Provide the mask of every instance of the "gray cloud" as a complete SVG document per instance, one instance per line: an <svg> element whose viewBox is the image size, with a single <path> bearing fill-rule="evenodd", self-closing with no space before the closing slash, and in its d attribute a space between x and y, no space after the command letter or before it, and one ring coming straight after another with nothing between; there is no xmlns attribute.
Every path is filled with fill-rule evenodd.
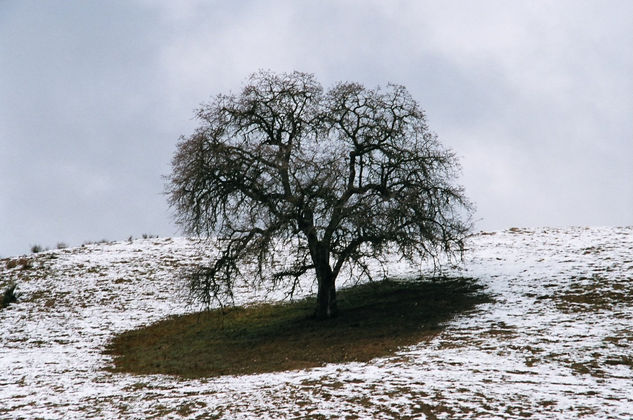
<svg viewBox="0 0 633 420"><path fill-rule="evenodd" d="M26 252L30 244L54 245L58 240L75 244L100 238L121 239L146 232L167 235L177 233L164 200L161 175L167 174L177 138L193 130L192 109L215 93L238 90L246 75L262 67L278 71L302 70L312 72L327 86L339 80L356 80L372 86L390 81L405 84L426 110L432 128L463 158L463 184L479 208L480 228L493 229L517 225L617 225L633 223L633 57L633 3L626 1L477 1L404 1L394 2L364 1L178 2L140 1L6 1L0 4L0 255Z"/></svg>

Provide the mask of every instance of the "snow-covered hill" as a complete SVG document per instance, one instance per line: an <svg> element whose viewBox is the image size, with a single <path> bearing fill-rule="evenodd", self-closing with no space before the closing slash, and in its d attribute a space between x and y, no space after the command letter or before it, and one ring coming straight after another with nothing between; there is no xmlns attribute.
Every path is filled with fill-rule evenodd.
<svg viewBox="0 0 633 420"><path fill-rule="evenodd" d="M330 365L311 370L249 376L187 380L171 377L112 374L103 369L112 362L101 351L115 333L193 309L184 305L176 275L178 268L202 259L194 240L157 238L50 251L25 257L0 260L0 286L17 281L20 301L0 311L0 418L292 418L296 417L423 418L566 418L633 418L633 227L512 230L475 235L463 268L451 268L449 274L478 278L497 299L451 321L433 341L403 349L392 357L361 363ZM240 303L277 297L247 288L238 294ZM389 267L392 275L406 275L408 268L396 263Z"/></svg>

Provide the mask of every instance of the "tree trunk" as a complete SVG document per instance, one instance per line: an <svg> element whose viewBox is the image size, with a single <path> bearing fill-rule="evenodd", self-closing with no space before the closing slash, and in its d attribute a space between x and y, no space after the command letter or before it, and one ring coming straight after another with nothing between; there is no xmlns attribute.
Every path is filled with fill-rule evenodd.
<svg viewBox="0 0 633 420"><path fill-rule="evenodd" d="M329 319L335 317L337 313L335 278L336 278L329 264L329 250L322 247L318 247L314 250L313 257L318 284L317 305L314 316L318 319Z"/></svg>
<svg viewBox="0 0 633 420"><path fill-rule="evenodd" d="M315 317L318 319L329 319L337 316L337 308L336 295L335 280L328 266L328 272L323 277L317 274L318 282L317 305L315 313Z"/></svg>
<svg viewBox="0 0 633 420"><path fill-rule="evenodd" d="M330 255L329 244L321 242L318 239L313 225L311 211L305 221L301 219L300 224L307 238L312 261L314 265L318 284L317 301L317 305L315 311L315 318L320 319L329 319L337 316L336 292L335 283L336 276L330 266Z"/></svg>

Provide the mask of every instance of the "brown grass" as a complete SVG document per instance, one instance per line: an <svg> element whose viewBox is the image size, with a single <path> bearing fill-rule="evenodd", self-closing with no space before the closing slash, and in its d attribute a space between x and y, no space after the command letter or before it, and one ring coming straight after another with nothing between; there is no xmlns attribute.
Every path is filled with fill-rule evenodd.
<svg viewBox="0 0 633 420"><path fill-rule="evenodd" d="M432 281L416 281L406 282L386 281L353 287L339 292L340 317L325 321L317 321L311 317L315 303L313 297L297 302L272 305L268 304L212 311L173 317L139 329L126 332L114 338L106 351L114 357L113 371L141 374L168 374L190 377L248 374L309 368L331 363L354 361L367 361L373 358L390 355L402 346L412 345L433 338L441 329L441 325L457 314L473 309L476 304L491 300L472 279L457 278Z"/></svg>

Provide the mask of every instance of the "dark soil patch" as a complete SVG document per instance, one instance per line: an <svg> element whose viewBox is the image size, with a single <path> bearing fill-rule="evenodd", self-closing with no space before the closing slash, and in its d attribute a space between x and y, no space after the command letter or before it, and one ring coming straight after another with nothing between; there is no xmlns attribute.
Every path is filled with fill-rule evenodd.
<svg viewBox="0 0 633 420"><path fill-rule="evenodd" d="M473 309L477 304L492 301L472 278L443 278L402 282L388 280L362 285L339 291L338 302L340 315L335 319L320 321L311 318L315 305L314 298L282 304L265 304L204 312L170 318L151 325L123 333L112 340L106 352L114 357L113 371L141 374L167 374L191 377L249 374L309 368L329 363L364 361L391 354L401 347L432 339L441 329L441 325L456 315Z"/></svg>

